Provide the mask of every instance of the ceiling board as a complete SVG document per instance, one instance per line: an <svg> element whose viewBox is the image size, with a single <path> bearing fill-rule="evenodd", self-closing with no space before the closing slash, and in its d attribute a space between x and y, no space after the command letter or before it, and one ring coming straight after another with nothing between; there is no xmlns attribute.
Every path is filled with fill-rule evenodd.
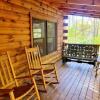
<svg viewBox="0 0 100 100"><path fill-rule="evenodd" d="M72 3L83 4L92 4L92 1L94 0L68 0L68 3Z"/></svg>
<svg viewBox="0 0 100 100"><path fill-rule="evenodd" d="M54 6L60 10L62 10L65 14L67 10L67 12L69 12L74 11L78 13L79 12L84 13L84 15L87 14L85 15L89 14L90 16L90 13L94 14L98 13L99 15L100 11L100 0L43 0L49 4L49 5Z"/></svg>

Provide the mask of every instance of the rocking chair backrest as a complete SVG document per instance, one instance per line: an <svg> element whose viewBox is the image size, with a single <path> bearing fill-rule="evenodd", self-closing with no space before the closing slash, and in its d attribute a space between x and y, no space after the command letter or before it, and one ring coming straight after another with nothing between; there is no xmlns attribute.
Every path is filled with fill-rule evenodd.
<svg viewBox="0 0 100 100"><path fill-rule="evenodd" d="M7 52L7 53L9 60L12 70L14 78L16 82L16 86L21 86L27 83L32 81L32 78L24 78L18 79L21 77L23 77L30 76L30 72L28 66L27 59L25 53L25 49L23 48L19 49L14 50L16 49L14 49Z"/></svg>
<svg viewBox="0 0 100 100"><path fill-rule="evenodd" d="M15 85L15 83L16 83L14 79L14 75L12 74L14 74L12 70L11 65L8 58L7 54L5 55L0 56L0 88L7 88Z"/></svg>
<svg viewBox="0 0 100 100"><path fill-rule="evenodd" d="M38 69L42 67L41 64L41 58L38 46L37 47L31 48L24 48L26 49L26 53L29 66L30 69Z"/></svg>
<svg viewBox="0 0 100 100"><path fill-rule="evenodd" d="M14 91L13 92L9 92L10 98L10 100L25 100L23 99L28 100L34 99L36 100L40 100L39 94L37 88L34 78L31 77L30 74L27 76L17 75L14 67L13 66L12 60L10 54L9 56L9 52L6 53L8 54L1 56L0 57L0 89L1 89L0 91L1 97L0 100L1 100L1 99L4 100L4 99L2 99L5 95L5 98L6 98L5 94L6 95L5 93L2 98L2 94L2 89L14 89ZM24 71L23 72L24 74ZM16 94L13 94L14 93Z"/></svg>

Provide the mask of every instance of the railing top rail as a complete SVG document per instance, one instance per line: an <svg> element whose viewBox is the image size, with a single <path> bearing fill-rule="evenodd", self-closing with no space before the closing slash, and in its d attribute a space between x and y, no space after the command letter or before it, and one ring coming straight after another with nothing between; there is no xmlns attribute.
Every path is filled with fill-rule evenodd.
<svg viewBox="0 0 100 100"><path fill-rule="evenodd" d="M68 45L66 44L77 45L93 45L100 46L100 44L87 44L75 43L64 43L64 44Z"/></svg>

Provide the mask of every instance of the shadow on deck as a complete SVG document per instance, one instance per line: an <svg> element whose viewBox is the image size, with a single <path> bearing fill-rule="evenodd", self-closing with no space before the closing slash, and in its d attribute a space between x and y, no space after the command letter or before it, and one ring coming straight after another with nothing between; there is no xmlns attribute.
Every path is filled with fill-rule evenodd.
<svg viewBox="0 0 100 100"><path fill-rule="evenodd" d="M41 97L41 100L100 100L100 77L95 78L95 73L93 69L93 66L88 64L82 63L70 62L66 64L66 65L62 67L61 64L61 63L60 61L57 65L59 81L60 83L57 85L50 85L48 88L48 92L46 93L40 93Z"/></svg>

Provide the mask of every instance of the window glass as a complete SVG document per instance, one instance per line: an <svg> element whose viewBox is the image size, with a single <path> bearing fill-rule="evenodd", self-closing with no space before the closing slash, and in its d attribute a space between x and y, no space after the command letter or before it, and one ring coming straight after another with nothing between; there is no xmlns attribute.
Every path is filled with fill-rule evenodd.
<svg viewBox="0 0 100 100"><path fill-rule="evenodd" d="M33 22L32 20L33 24L33 27L32 25L33 28L32 27L33 36L33 43L34 41L33 45L35 46L38 45L40 49L42 55L45 55L50 53L54 51L55 51L57 46L55 45L57 45L56 41L57 43L56 38L57 38L56 35L56 26L57 28L56 23L50 22L44 20L34 19L33 17Z"/></svg>
<svg viewBox="0 0 100 100"><path fill-rule="evenodd" d="M33 42L34 46L38 45L40 49L42 55L45 55L46 53L46 30L45 32L46 28L45 25L46 27L46 22L41 20L33 19L33 40L34 44Z"/></svg>
<svg viewBox="0 0 100 100"><path fill-rule="evenodd" d="M48 32L47 37L47 42L48 48L47 46L48 53L52 52L56 50L56 23L48 22L47 23L47 34Z"/></svg>
<svg viewBox="0 0 100 100"><path fill-rule="evenodd" d="M47 22L47 29L48 37L55 37L56 33L56 24L51 22Z"/></svg>

